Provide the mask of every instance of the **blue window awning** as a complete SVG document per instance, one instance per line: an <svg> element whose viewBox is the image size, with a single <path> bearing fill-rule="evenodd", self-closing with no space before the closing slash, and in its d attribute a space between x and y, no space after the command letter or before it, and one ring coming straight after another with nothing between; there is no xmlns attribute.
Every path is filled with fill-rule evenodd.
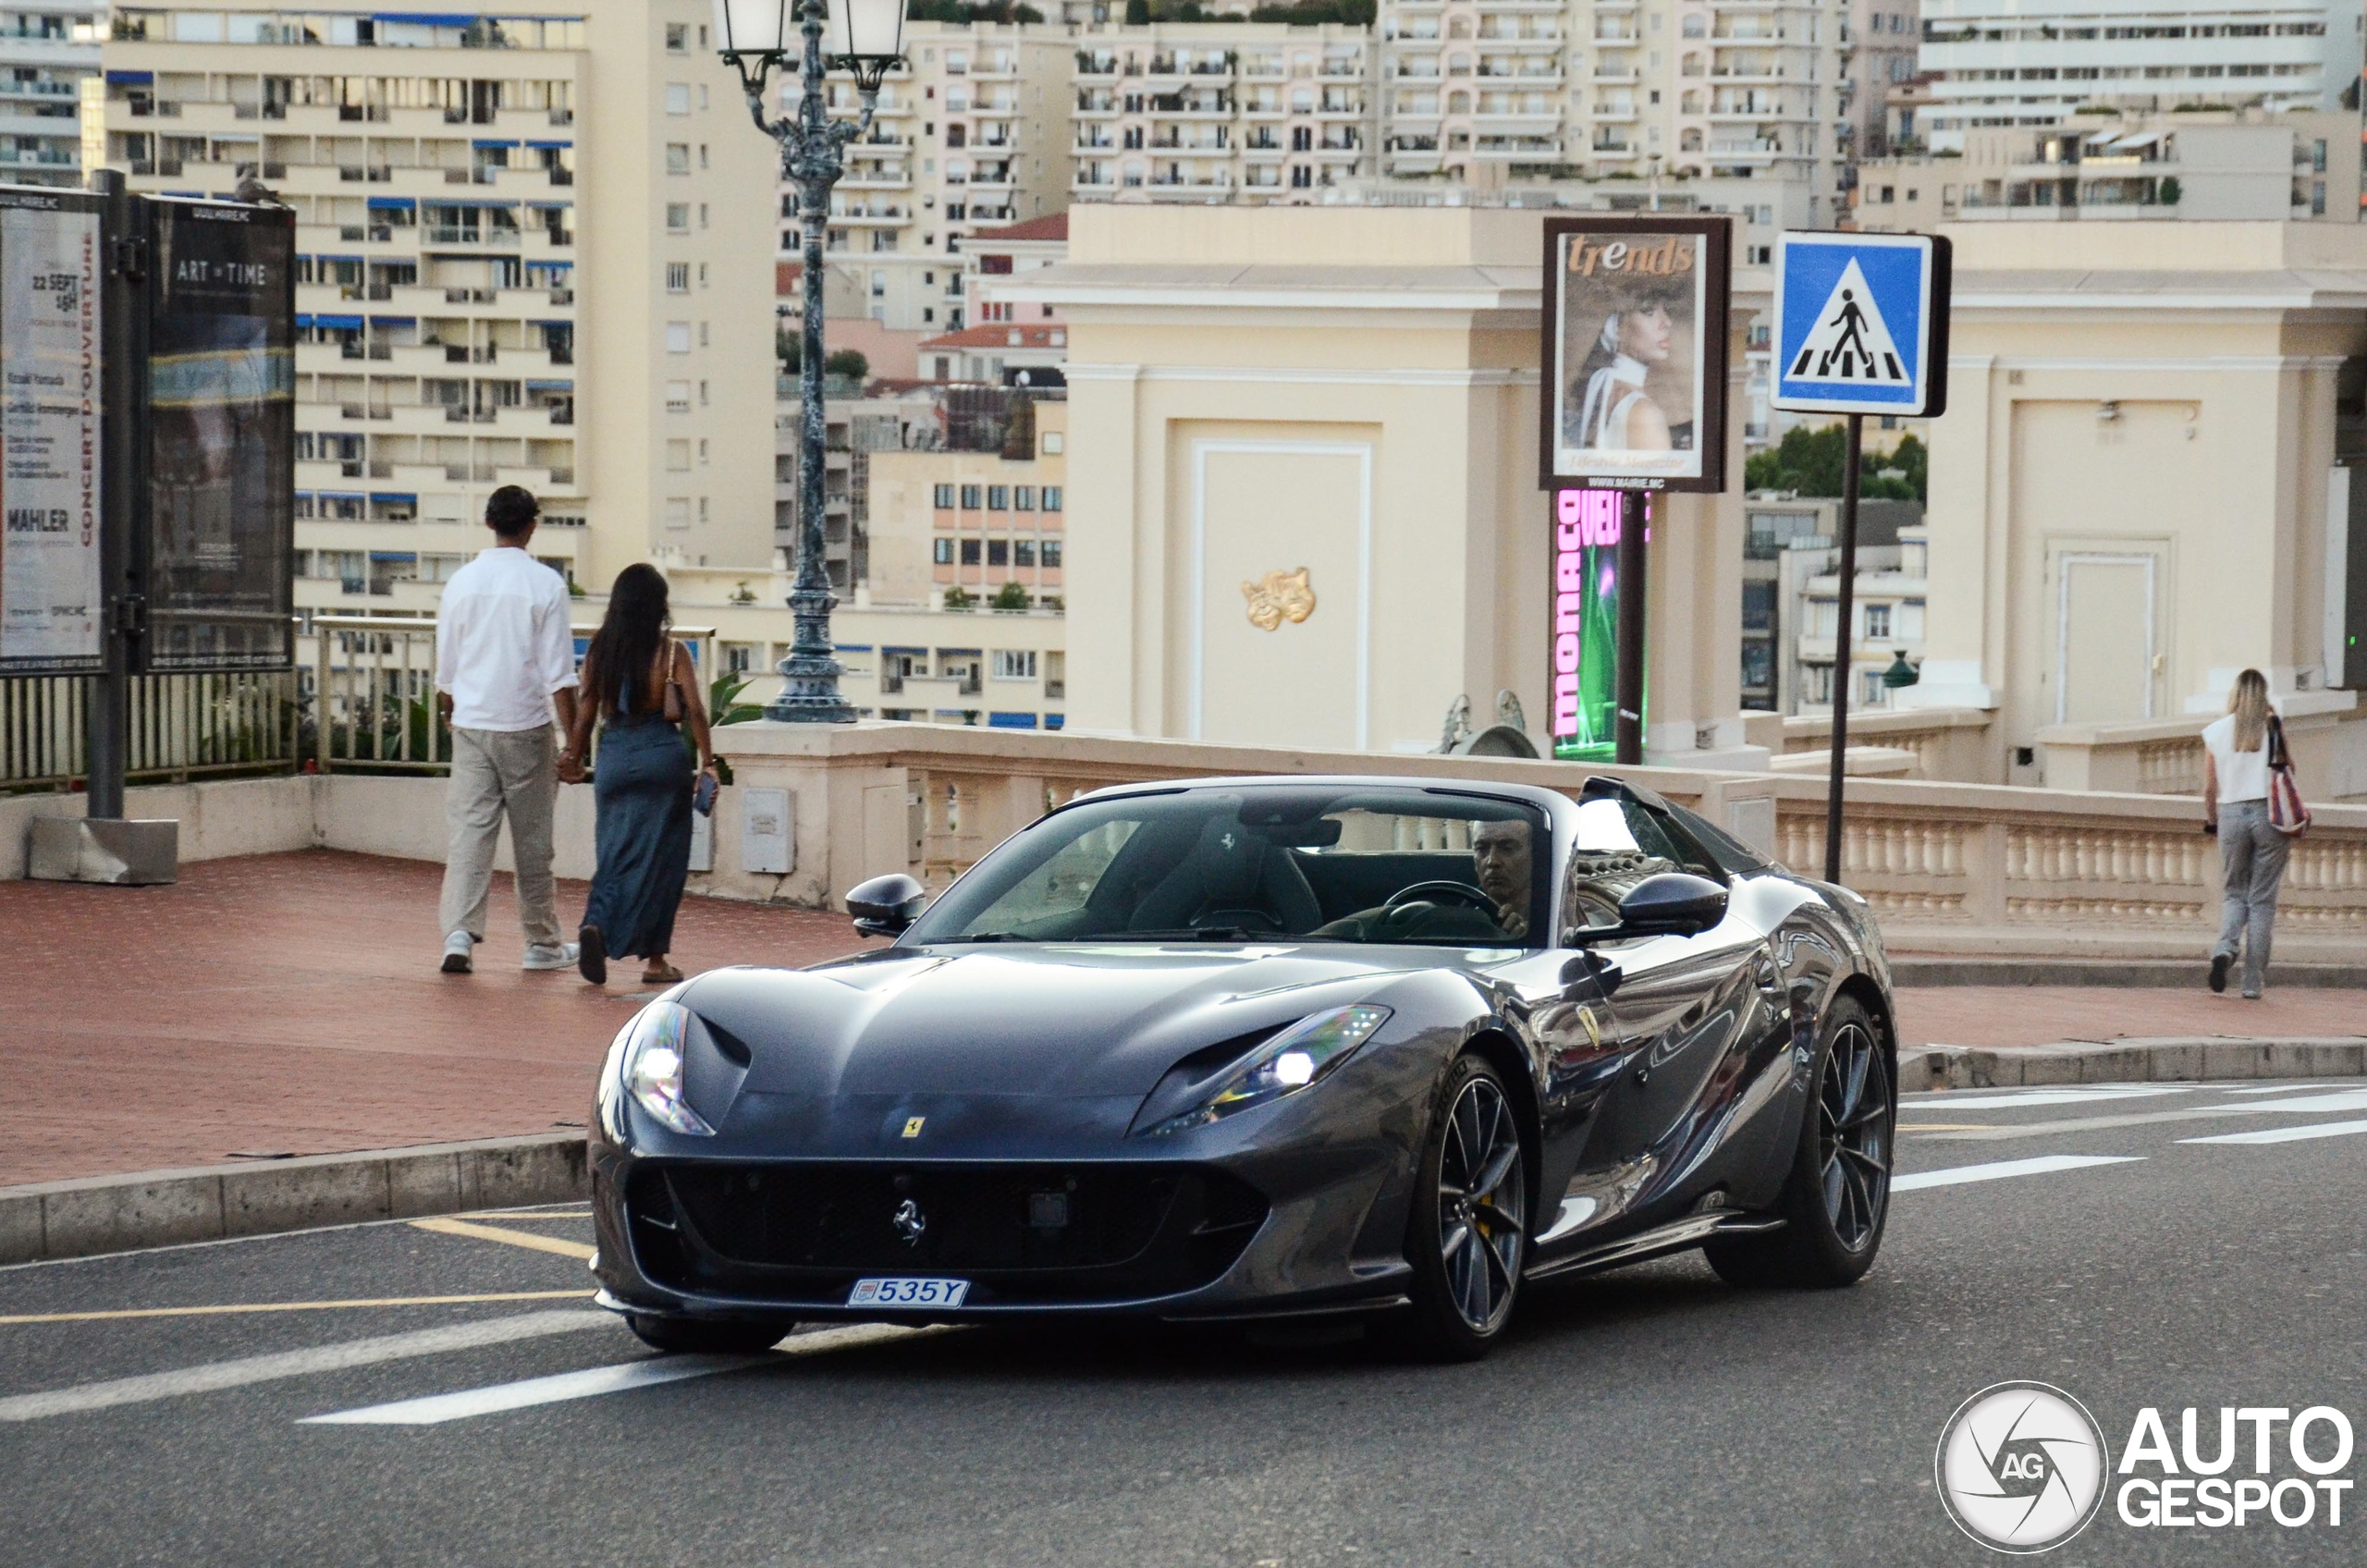
<svg viewBox="0 0 2367 1568"><path fill-rule="evenodd" d="M372 196L367 199L367 207L372 210L388 210L410 211L415 210L417 199L410 197L389 196Z"/></svg>
<svg viewBox="0 0 2367 1568"><path fill-rule="evenodd" d="M868 653L874 651L873 644L864 644L834 643L832 651L842 653L852 652Z"/></svg>
<svg viewBox="0 0 2367 1568"><path fill-rule="evenodd" d="M1046 716L1045 728L1053 730L1062 729L1064 726L1064 714L1054 713Z"/></svg>
<svg viewBox="0 0 2367 1568"><path fill-rule="evenodd" d="M525 390L573 394L572 381L541 380L526 380L523 385Z"/></svg>
<svg viewBox="0 0 2367 1568"><path fill-rule="evenodd" d="M473 149L496 149L506 150L517 148L520 142L513 139L477 139L471 141Z"/></svg>
<svg viewBox="0 0 2367 1568"><path fill-rule="evenodd" d="M313 317L314 325L319 327L336 330L361 330L365 323L361 315L328 315L323 314Z"/></svg>
<svg viewBox="0 0 2367 1568"><path fill-rule="evenodd" d="M294 317L295 327L299 330L311 328L314 324L314 317L310 314L300 313Z"/></svg>
<svg viewBox="0 0 2367 1568"><path fill-rule="evenodd" d="M412 316L386 316L374 315L370 318L371 325L374 327L384 329L409 328L417 326L417 318Z"/></svg>
<svg viewBox="0 0 2367 1568"><path fill-rule="evenodd" d="M326 263L342 263L363 264L365 258L360 255L348 255L324 254L317 258L319 262Z"/></svg>
<svg viewBox="0 0 2367 1568"><path fill-rule="evenodd" d="M570 141L546 141L527 140L522 144L525 148L542 150L570 150L573 143Z"/></svg>
<svg viewBox="0 0 2367 1568"><path fill-rule="evenodd" d="M377 503L392 503L417 506L417 495L410 493L373 493L371 499ZM374 552L374 557L399 560L416 560L416 554L393 552Z"/></svg>
<svg viewBox="0 0 2367 1568"><path fill-rule="evenodd" d="M529 209L539 210L552 210L563 212L570 210L573 204L571 202L529 200L524 203Z"/></svg>
<svg viewBox="0 0 2367 1568"><path fill-rule="evenodd" d="M1037 716L1032 713L1018 713L990 712L988 716L988 727L1001 729L1033 729L1038 727Z"/></svg>
<svg viewBox="0 0 2367 1568"><path fill-rule="evenodd" d="M359 502L367 500L367 496L362 493L333 492L325 491L317 493L319 499L326 500L354 501Z"/></svg>
<svg viewBox="0 0 2367 1568"><path fill-rule="evenodd" d="M374 550L368 553L370 560L374 563L416 563L418 557L416 552ZM390 497L380 496L380 500Z"/></svg>
<svg viewBox="0 0 2367 1568"><path fill-rule="evenodd" d="M142 85L153 83L153 72L147 70L109 70L104 73L105 82L112 84Z"/></svg>

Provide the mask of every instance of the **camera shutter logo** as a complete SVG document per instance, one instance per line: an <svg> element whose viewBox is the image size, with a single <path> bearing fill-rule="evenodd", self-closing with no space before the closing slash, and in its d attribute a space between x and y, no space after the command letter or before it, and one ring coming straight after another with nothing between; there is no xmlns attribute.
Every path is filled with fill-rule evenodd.
<svg viewBox="0 0 2367 1568"><path fill-rule="evenodd" d="M1985 1388L1959 1407L1943 1428L1935 1460L1936 1487L1952 1520L1977 1541L2003 1553L2035 1554L2061 1546L2084 1529L2101 1507L2111 1459L2102 1429L2079 1401L2048 1384L2017 1381Z"/></svg>

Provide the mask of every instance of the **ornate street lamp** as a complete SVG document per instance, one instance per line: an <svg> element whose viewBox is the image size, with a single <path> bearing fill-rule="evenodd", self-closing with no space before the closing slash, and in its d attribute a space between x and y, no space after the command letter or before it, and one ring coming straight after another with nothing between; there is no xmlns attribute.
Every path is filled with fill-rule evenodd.
<svg viewBox="0 0 2367 1568"><path fill-rule="evenodd" d="M783 690L766 709L769 719L792 722L852 723L857 716L838 689L841 668L834 656L829 617L835 603L825 567L824 244L832 188L841 175L843 144L861 137L872 123L877 92L886 74L900 63L905 0L713 0L718 51L741 76L748 106L758 128L779 143L784 177L796 188L803 230L803 302L797 576L789 599L794 624L792 649L781 665ZM795 43L803 92L795 114L768 120L764 92L768 74L785 63ZM834 67L852 72L862 105L857 122L832 121L827 112L825 76Z"/></svg>

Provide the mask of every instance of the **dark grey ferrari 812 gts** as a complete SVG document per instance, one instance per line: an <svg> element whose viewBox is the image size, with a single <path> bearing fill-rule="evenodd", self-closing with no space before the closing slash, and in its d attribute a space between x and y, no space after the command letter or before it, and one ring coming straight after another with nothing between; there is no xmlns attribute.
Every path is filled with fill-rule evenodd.
<svg viewBox="0 0 2367 1568"><path fill-rule="evenodd" d="M1895 1014L1880 935L1860 898L1788 872L1699 816L1613 778L1590 779L1576 798L1536 787L1375 778L1217 778L1111 788L1067 803L1010 838L930 902L909 876L877 877L847 896L858 927L892 944L805 970L725 968L673 987L627 1023L602 1070L590 1149L602 1301L661 1349L732 1350L769 1345L801 1320L944 1322L1081 1313L1220 1322L1361 1314L1432 1356L1478 1356L1502 1332L1527 1281L1700 1247L1725 1280L1755 1285L1839 1286L1866 1272L1884 1234L1897 1091Z"/></svg>

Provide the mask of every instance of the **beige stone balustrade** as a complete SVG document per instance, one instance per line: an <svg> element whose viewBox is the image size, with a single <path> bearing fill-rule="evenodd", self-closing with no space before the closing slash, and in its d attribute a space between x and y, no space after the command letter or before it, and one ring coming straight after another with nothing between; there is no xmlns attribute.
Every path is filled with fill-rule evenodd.
<svg viewBox="0 0 2367 1568"><path fill-rule="evenodd" d="M2204 753L2200 733L2215 715L2202 714L2156 720L2049 726L2037 730L2033 738L2042 756L2044 783L2048 789L2123 791L2162 795L2199 795L2203 785ZM2304 795L2315 802L2357 777L2358 744L2343 726L2353 711L2354 692L2313 691L2280 696L2287 735Z"/></svg>
<svg viewBox="0 0 2367 1568"><path fill-rule="evenodd" d="M1272 773L1341 773L1528 782L1575 793L1591 774L1618 773L1699 811L1812 876L1822 867L1825 785L1821 778L1421 755L1353 753L898 724L832 728L751 724L717 731L717 749L731 760L740 787L723 791L715 824L715 870L696 879L703 891L838 908L845 889L871 875L908 870L934 891L1049 805L1110 784L1162 778ZM2215 928L2220 864L2196 799L1858 778L1849 783L1843 878L1875 907L1893 948L1942 952L2172 956L2201 952ZM2284 900L2277 952L2288 958L2356 959L2367 947L2367 806L2327 806L2294 853ZM791 790L797 859L786 877L741 871L739 810L749 786Z"/></svg>
<svg viewBox="0 0 2367 1568"><path fill-rule="evenodd" d="M1909 778L1970 781L1998 777L1999 762L1988 754L1991 713L1973 707L1853 711L1848 723L1852 751L1863 746L1908 752L1915 760ZM1788 717L1747 715L1747 737L1784 755L1829 752L1833 722L1830 716Z"/></svg>

